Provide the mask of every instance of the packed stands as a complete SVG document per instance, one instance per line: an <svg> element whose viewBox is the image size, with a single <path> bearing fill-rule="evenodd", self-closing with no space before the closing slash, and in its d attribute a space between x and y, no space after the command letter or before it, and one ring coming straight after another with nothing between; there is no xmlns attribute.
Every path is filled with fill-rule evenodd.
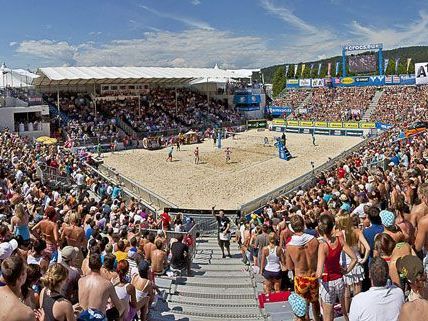
<svg viewBox="0 0 428 321"><path fill-rule="evenodd" d="M376 89L375 87L350 87L348 88L336 88L332 89L328 88L317 88L312 90L312 96L311 101L308 102L298 110L294 112L292 118L302 120L317 120L340 121L357 121L361 119L368 107L375 93Z"/></svg>
<svg viewBox="0 0 428 321"><path fill-rule="evenodd" d="M387 124L395 124L410 123L416 120L421 120L426 119L428 107L428 86L388 86L383 88L383 93L378 103L376 110L371 116L371 121L380 121Z"/></svg>
<svg viewBox="0 0 428 321"><path fill-rule="evenodd" d="M274 99L273 103L271 103L275 106L286 106L290 107L294 109L298 108L301 105L311 92L310 90L296 90L290 89L285 91L283 97Z"/></svg>

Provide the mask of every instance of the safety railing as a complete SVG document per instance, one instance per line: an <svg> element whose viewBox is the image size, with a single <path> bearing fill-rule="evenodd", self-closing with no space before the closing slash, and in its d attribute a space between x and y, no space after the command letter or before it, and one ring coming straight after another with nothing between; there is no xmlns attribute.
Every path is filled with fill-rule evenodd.
<svg viewBox="0 0 428 321"><path fill-rule="evenodd" d="M129 178L126 177L117 172L115 169L108 167L104 165L99 165L98 170L114 182L118 184L122 184L126 188L132 193L136 195L147 203L152 206L158 210L161 210L166 207L177 207L177 205L169 201L152 191L142 186L138 183Z"/></svg>
<svg viewBox="0 0 428 321"><path fill-rule="evenodd" d="M107 181L111 182L116 183L112 178L106 175L100 171L96 169L90 165L86 163L85 162L85 166L98 176ZM139 195L135 194L131 191L126 188L123 192L124 192L125 196L125 198L129 198L133 197L138 199L139 197ZM140 199L140 202L145 206L151 211L155 213L157 209L150 204L147 203Z"/></svg>
<svg viewBox="0 0 428 321"><path fill-rule="evenodd" d="M168 245L169 245L172 238L176 238L176 240L179 235L182 235L185 240L187 236L189 236L191 240L191 244L187 244L189 245L189 250L191 258L193 258L195 253L196 253L196 247L197 243L196 241L197 233L199 230L199 226L200 225L196 224L192 226L192 228L188 231L179 232L167 230L163 231L165 232ZM157 234L158 230L152 229L142 229L142 231L148 231L151 233Z"/></svg>

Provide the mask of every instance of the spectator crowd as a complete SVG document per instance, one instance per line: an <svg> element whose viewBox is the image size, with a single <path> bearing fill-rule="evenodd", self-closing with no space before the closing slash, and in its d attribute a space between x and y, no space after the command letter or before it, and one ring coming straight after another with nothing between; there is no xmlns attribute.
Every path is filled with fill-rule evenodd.
<svg viewBox="0 0 428 321"><path fill-rule="evenodd" d="M158 216L138 200L126 196L122 185L104 180L89 164L93 163L90 157L84 153L75 156L62 147L41 145L4 130L0 135L0 295L2 299L0 313L0 320L106 320L132 320L137 317L147 321L150 308L157 300L164 298L156 283L157 276L183 269L190 273L191 247L195 240L188 233L194 224L192 219L179 214L173 217L164 212ZM61 177L70 184L54 185L55 177ZM166 231L174 231L175 238L167 237Z"/></svg>
<svg viewBox="0 0 428 321"><path fill-rule="evenodd" d="M253 265L253 271L264 275L264 287L266 293L289 289L294 291L288 300L298 320L307 320L310 305L314 320L333 320L334 316L343 315L346 320L425 320L428 309L427 275L428 263L425 254L428 249L428 227L427 132L402 140L401 130L397 127L369 141L361 148L327 170L316 175L315 182L299 188L291 195L280 197L267 204L261 212L250 214L240 219L238 238L244 262Z"/></svg>

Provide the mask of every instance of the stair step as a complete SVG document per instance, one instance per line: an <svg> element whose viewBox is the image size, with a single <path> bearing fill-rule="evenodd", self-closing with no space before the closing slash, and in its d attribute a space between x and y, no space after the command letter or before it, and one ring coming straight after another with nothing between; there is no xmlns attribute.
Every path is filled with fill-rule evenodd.
<svg viewBox="0 0 428 321"><path fill-rule="evenodd" d="M214 281L208 282L207 283L207 279L199 279L199 281L186 281L182 282L181 280L176 283L179 285L184 285L187 287L191 287L212 288L250 288L252 289L253 287L250 280L248 279L234 280L233 282L229 283L219 283L219 279L211 279L215 281L213 282Z"/></svg>
<svg viewBox="0 0 428 321"><path fill-rule="evenodd" d="M258 307L255 297L248 299L239 298L234 300L226 299L212 298L208 300L206 298L192 297L188 297L172 296L168 301L168 303L178 304L182 304L195 306L218 307L216 308L227 307L235 307L235 308L239 307L243 308L244 307Z"/></svg>
<svg viewBox="0 0 428 321"><path fill-rule="evenodd" d="M180 305L171 305L169 313L191 316L198 316L203 317L218 318L218 320L244 319L246 320L250 318L257 318L260 314L260 310L256 307L249 308L249 307L242 308L240 309L236 307L223 307L220 309L217 307L203 307Z"/></svg>
<svg viewBox="0 0 428 321"><path fill-rule="evenodd" d="M250 288L242 288L238 290L231 288L202 288L192 287L191 289L188 287L178 285L176 293L180 296L185 297L192 297L210 299L228 299L232 300L241 298L242 299L250 299L248 300L254 299L255 296L254 289Z"/></svg>

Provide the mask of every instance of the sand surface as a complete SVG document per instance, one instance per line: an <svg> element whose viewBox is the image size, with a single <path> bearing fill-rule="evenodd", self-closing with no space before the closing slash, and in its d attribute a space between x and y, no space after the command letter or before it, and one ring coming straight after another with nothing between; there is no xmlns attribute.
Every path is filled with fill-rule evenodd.
<svg viewBox="0 0 428 321"><path fill-rule="evenodd" d="M207 209L214 205L218 208L231 209L237 209L243 204L275 189L311 170L311 161L315 162L316 167L355 145L363 139L356 137L339 137L316 135L316 146L312 146L312 135L302 134L287 134L287 146L294 158L289 161L279 159L277 150L273 145L273 137L279 137L280 133L267 131L261 132L252 130L238 135L235 139L229 138L222 141L222 149L215 148L212 140L205 140L202 144L182 146L181 151L174 150L173 156L174 162L166 162L167 154L167 149L152 151L142 149L104 154L104 162L106 166L113 167L123 175L132 179L182 208ZM196 146L199 146L201 163L195 166L193 152ZM230 164L226 164L225 157L225 147L230 147L232 151ZM270 140L270 147L263 146L263 139L266 135Z"/></svg>

